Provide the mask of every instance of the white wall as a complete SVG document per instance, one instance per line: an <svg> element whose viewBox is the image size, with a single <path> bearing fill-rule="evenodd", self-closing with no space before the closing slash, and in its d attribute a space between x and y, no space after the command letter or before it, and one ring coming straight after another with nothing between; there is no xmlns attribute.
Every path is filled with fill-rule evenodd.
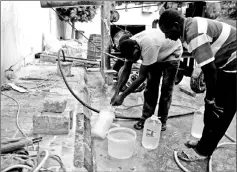
<svg viewBox="0 0 237 172"><path fill-rule="evenodd" d="M25 57L25 62L31 62L34 58L34 54L42 51L42 32L49 32L57 38L59 39L62 34L63 29L59 29L63 27L62 22L59 21L57 16L53 10L48 8L41 8L40 1L1 1L1 69L1 82L4 75L4 71L14 64L16 71L22 65L24 61L18 63L21 59ZM146 25L146 29L151 28L153 20L159 16L158 11L150 14L143 14L141 7L136 9L128 9L128 13L124 10L119 10L120 18L116 24L144 25ZM99 7L96 17L90 22L86 23L76 23L75 25L78 30L83 30L88 38L90 34L101 34L101 11ZM135 5L132 3L128 7ZM119 9L125 6L119 6Z"/></svg>
<svg viewBox="0 0 237 172"><path fill-rule="evenodd" d="M34 59L34 54L42 51L42 32L50 32L50 29L54 35L57 35L57 32L54 26L54 23L50 23L50 8L41 8L40 1L1 1L1 81L3 81L4 71L17 62L16 68L17 70L23 63L17 63L22 58L26 57L26 62ZM57 21L52 17L55 22Z"/></svg>

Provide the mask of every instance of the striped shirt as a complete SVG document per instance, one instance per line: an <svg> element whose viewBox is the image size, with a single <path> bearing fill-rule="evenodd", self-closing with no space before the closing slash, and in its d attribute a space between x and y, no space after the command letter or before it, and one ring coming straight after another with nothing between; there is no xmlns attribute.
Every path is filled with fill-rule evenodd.
<svg viewBox="0 0 237 172"><path fill-rule="evenodd" d="M226 72L236 73L236 51L237 47L236 34L236 28L224 23L209 19L200 17L196 17L192 18L187 18L184 23L184 32L182 40L184 46L191 54L191 51L198 65L201 67L213 61L214 61L217 68Z"/></svg>

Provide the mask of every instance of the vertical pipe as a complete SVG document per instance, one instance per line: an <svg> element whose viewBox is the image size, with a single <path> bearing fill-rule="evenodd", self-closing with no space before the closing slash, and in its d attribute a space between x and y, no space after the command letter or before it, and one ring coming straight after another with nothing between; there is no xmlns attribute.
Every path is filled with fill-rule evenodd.
<svg viewBox="0 0 237 172"><path fill-rule="evenodd" d="M102 51L107 53L109 52L110 44L110 36L107 29L106 24L106 22L108 27L110 30L110 11L112 7L111 4L113 2L108 1L104 1L101 7L101 16L102 18L101 23L101 27L102 45ZM104 54L102 54L101 64L102 70L107 70L111 68L110 65L110 57L108 55Z"/></svg>

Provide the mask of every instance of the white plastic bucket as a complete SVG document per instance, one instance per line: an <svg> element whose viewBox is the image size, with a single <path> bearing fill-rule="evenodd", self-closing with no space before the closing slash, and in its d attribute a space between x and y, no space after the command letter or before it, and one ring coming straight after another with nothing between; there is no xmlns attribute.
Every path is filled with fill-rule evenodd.
<svg viewBox="0 0 237 172"><path fill-rule="evenodd" d="M108 142L108 154L112 157L118 159L125 159L129 158L133 155L135 144L136 138L137 136L135 131L129 128L121 127L117 127L110 129L107 134Z"/></svg>

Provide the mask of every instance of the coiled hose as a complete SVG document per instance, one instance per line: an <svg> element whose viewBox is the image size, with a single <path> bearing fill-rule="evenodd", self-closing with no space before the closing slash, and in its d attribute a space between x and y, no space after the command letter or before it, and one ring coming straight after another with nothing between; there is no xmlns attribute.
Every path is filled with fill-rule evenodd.
<svg viewBox="0 0 237 172"><path fill-rule="evenodd" d="M17 164L10 166L2 170L1 172L7 172L12 170L13 169L21 168L22 169L27 169L31 171L32 172L36 172L40 171L45 163L48 159L53 159L57 161L59 163L61 171L64 172L66 172L66 170L62 161L57 155L49 155L49 152L46 150L44 150L40 152L37 156L37 157L33 159L36 162L41 159L41 155L44 155L44 157L40 162L39 161L35 167L29 166L30 165ZM27 158L31 157L31 158L34 156L23 156L25 157L23 158ZM18 156L22 156L24 155L16 155Z"/></svg>

